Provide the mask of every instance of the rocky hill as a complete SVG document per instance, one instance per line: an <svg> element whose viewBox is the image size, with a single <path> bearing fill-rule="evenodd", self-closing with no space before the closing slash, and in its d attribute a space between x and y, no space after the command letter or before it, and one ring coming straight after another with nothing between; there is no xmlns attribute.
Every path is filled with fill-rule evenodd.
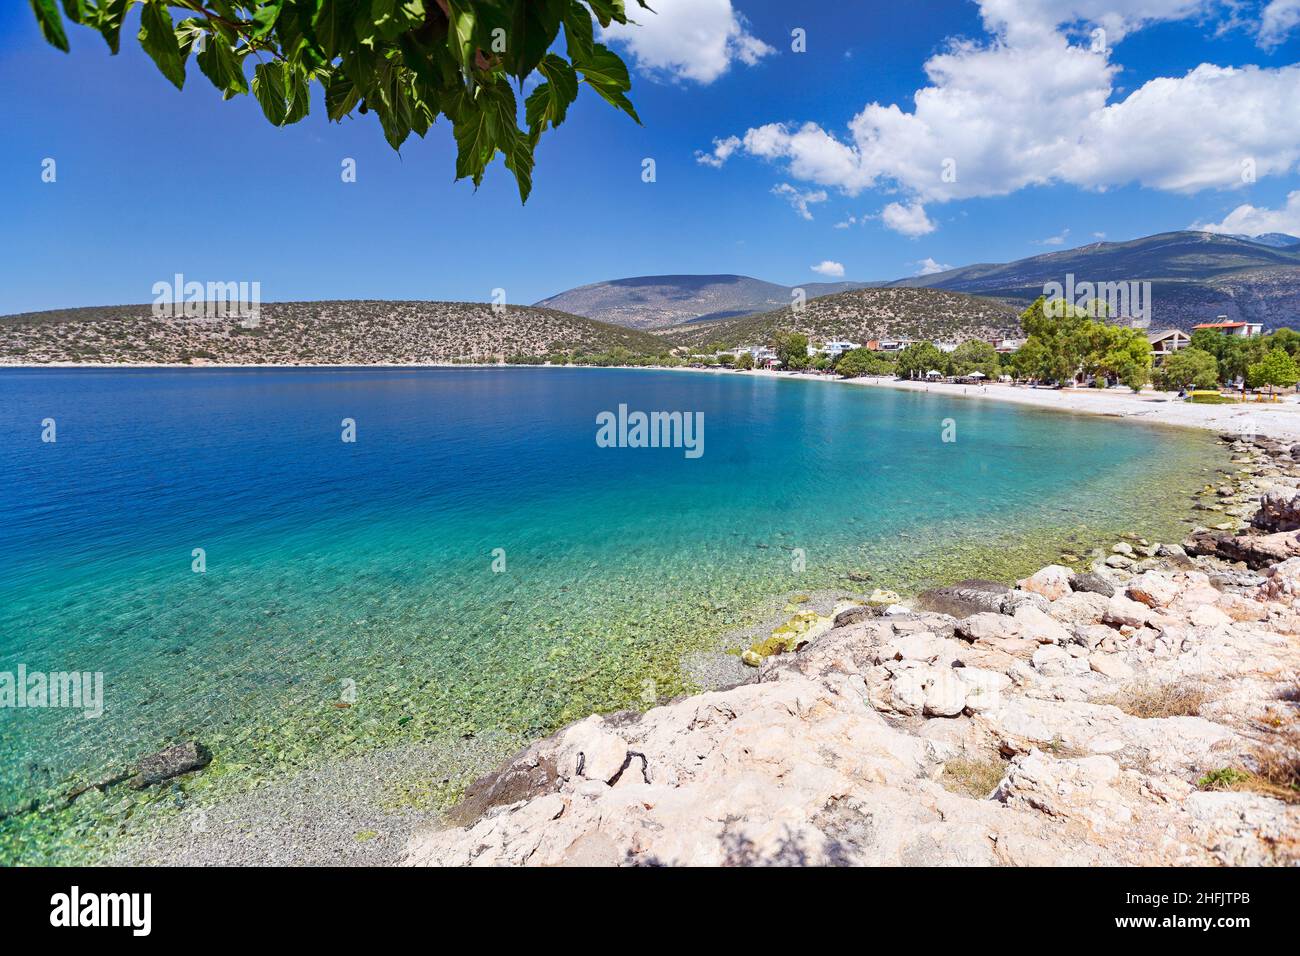
<svg viewBox="0 0 1300 956"><path fill-rule="evenodd" d="M587 285L567 291L537 303L539 307L552 308L632 328L659 329L700 321L707 321L759 313L790 305L794 288L739 275L676 275L635 277ZM802 284L806 299L863 287L865 283L815 283Z"/></svg>
<svg viewBox="0 0 1300 956"><path fill-rule="evenodd" d="M84 363L395 364L498 359L510 355L544 355L554 352L604 353L620 347L640 356L665 351L665 342L645 333L547 309L510 305L500 314L486 304L412 301L324 301L263 304L256 328L245 328L239 320L156 319L148 305L83 308L0 317L0 364Z"/></svg>
<svg viewBox="0 0 1300 956"><path fill-rule="evenodd" d="M1019 310L1002 302L975 296L930 289L890 288L849 291L810 300L800 312L794 312L789 305L763 314L695 324L659 333L675 344L697 347L719 344L728 347L765 342L779 331L800 331L818 339L844 339L864 343L872 339L905 337L957 343L972 338L986 339L1019 333Z"/></svg>
<svg viewBox="0 0 1300 956"><path fill-rule="evenodd" d="M1276 236L1245 239L1202 232L1173 232L1120 243L1101 242L1003 264L978 264L923 277L901 280L895 286L924 287L971 293L1027 304L1043 293L1045 283L1064 283L1070 273L1079 282L1152 282L1153 327L1187 329L1220 315L1260 322L1272 327L1300 323L1300 245L1281 246Z"/></svg>

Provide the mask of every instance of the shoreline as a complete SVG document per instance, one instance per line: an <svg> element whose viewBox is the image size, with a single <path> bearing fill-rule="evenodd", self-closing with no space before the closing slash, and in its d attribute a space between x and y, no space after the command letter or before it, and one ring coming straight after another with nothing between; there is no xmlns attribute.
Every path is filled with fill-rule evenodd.
<svg viewBox="0 0 1300 956"><path fill-rule="evenodd" d="M1168 393L1150 391L1135 395L1124 389L1054 389L991 383L979 386L921 382L871 376L853 379L780 371L648 366L512 365L501 363L457 363L431 362L369 365L240 363L180 364L140 363L76 363L0 364L0 373L9 368L27 371L54 369L128 370L334 370L339 371L429 369L543 369L550 368L677 372L715 375L746 376L903 391L956 398L994 401L1053 411L1141 421L1152 424L1236 434L1246 433L1300 443L1300 401L1287 402L1204 405L1176 400Z"/></svg>

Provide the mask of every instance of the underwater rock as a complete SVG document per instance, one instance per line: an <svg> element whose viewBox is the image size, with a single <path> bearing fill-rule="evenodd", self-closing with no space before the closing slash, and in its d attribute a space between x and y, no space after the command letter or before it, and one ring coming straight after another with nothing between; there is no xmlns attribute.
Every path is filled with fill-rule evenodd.
<svg viewBox="0 0 1300 956"><path fill-rule="evenodd" d="M142 758L136 765L136 774L127 782L132 789L139 789L162 782L176 776L206 767L212 759L212 754L203 744L196 741L187 741Z"/></svg>

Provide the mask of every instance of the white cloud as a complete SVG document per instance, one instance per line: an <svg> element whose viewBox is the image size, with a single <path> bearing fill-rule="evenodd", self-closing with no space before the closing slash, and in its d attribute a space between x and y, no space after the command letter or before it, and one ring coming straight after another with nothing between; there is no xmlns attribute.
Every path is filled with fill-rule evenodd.
<svg viewBox="0 0 1300 956"><path fill-rule="evenodd" d="M844 221L839 222L834 225L834 229L847 229L858 224L860 220L855 215L849 214Z"/></svg>
<svg viewBox="0 0 1300 956"><path fill-rule="evenodd" d="M1070 233L1070 229L1066 228L1063 232L1051 237L1042 240L1037 244L1045 246L1062 246L1067 239Z"/></svg>
<svg viewBox="0 0 1300 956"><path fill-rule="evenodd" d="M753 66L763 57L775 52L773 48L748 32L745 20L732 6L731 0L656 0L652 5L655 12L638 8L631 11L635 24L622 25L614 23L601 31L601 38L622 45L631 55L637 67L649 74L709 84L727 72L734 61Z"/></svg>
<svg viewBox="0 0 1300 956"><path fill-rule="evenodd" d="M1300 23L1300 0L1272 0L1262 12L1258 40L1259 45L1266 49L1272 49L1284 42L1288 36Z"/></svg>
<svg viewBox="0 0 1300 956"><path fill-rule="evenodd" d="M1199 223L1188 227L1194 230L1225 234L1255 236L1270 233L1281 233L1300 236L1300 190L1289 193L1285 206L1277 209L1269 209L1246 204L1238 206L1219 223Z"/></svg>
<svg viewBox="0 0 1300 956"><path fill-rule="evenodd" d="M816 190L802 191L787 183L783 183L770 190L773 194L787 199L800 217L806 220L812 220L813 216L809 209L809 205L824 202L829 198L826 190Z"/></svg>
<svg viewBox="0 0 1300 956"><path fill-rule="evenodd" d="M928 257L916 263L920 268L916 275L919 276L928 276L948 271L953 268L951 265L941 264L931 257Z"/></svg>
<svg viewBox="0 0 1300 956"><path fill-rule="evenodd" d="M731 156L743 144L736 135L724 138L715 138L713 142L713 151L707 152L697 150L695 155L698 163L720 169Z"/></svg>
<svg viewBox="0 0 1300 956"><path fill-rule="evenodd" d="M955 41L924 64L930 84L916 92L910 108L870 102L848 124L847 135L836 136L816 124L773 123L748 129L739 146L746 154L786 165L792 177L853 195L872 187L897 187L921 203L1005 195L1033 185L1066 183L1092 190L1133 183L1183 193L1242 186L1242 161L1252 158L1258 177L1285 173L1300 163L1300 95L1300 64L1271 69L1201 65L1182 76L1156 78L1112 103L1119 66L1111 61L1114 35L1105 49L1094 50L1088 37L1073 43L1066 30L1099 22L1119 36L1154 20L1178 19L1206 11L1213 3L1186 0L980 0L986 23L995 34L986 42Z"/></svg>
<svg viewBox="0 0 1300 956"><path fill-rule="evenodd" d="M905 204L894 202L887 205L881 212L881 219L886 227L905 236L914 238L934 232L937 228L928 216L924 208L920 203Z"/></svg>
<svg viewBox="0 0 1300 956"><path fill-rule="evenodd" d="M845 267L841 263L829 260L826 260L818 264L811 266L812 271L828 277L839 278L843 277L845 273Z"/></svg>

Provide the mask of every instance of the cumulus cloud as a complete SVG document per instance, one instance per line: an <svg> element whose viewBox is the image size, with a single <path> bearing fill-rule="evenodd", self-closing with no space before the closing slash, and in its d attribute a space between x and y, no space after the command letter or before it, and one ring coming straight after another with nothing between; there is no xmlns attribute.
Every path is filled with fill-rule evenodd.
<svg viewBox="0 0 1300 956"><path fill-rule="evenodd" d="M934 232L937 228L928 216L923 206L919 203L904 204L897 202L889 203L882 211L880 218L886 227L905 236L914 238Z"/></svg>
<svg viewBox="0 0 1300 956"><path fill-rule="evenodd" d="M928 257L915 264L920 267L916 275L919 276L928 276L952 270L953 266L945 264L941 264L931 257Z"/></svg>
<svg viewBox="0 0 1300 956"><path fill-rule="evenodd" d="M1275 210L1246 204L1239 205L1219 223L1197 223L1188 228L1195 230L1225 234L1255 236L1270 233L1281 233L1300 236L1300 189L1290 193L1284 206Z"/></svg>
<svg viewBox="0 0 1300 956"><path fill-rule="evenodd" d="M651 75L708 84L725 74L736 61L751 66L776 50L748 32L746 21L732 6L731 0L654 0L652 12L638 8L630 12L636 24L622 25L614 23L602 30L602 40L623 46L631 55L636 66Z"/></svg>
<svg viewBox="0 0 1300 956"><path fill-rule="evenodd" d="M1203 64L1181 76L1156 78L1112 103L1119 66L1111 61L1112 44L1096 49L1087 36L1075 43L1071 35L1091 24L1103 24L1111 40L1152 21L1186 18L1208 10L1217 4L1184 0L980 0L984 20L993 35L987 42L955 41L924 64L929 84L915 93L910 108L869 102L838 135L814 123L773 123L749 129L732 150L784 165L794 178L854 195L873 187L898 188L920 203L1006 195L1030 186L1062 183L1099 190L1131 183L1181 193L1242 186L1243 160L1252 160L1257 177L1286 173L1300 162L1300 95L1300 64L1272 69Z"/></svg>
<svg viewBox="0 0 1300 956"><path fill-rule="evenodd" d="M715 138L713 142L713 150L709 152L697 150L695 155L698 163L720 169L736 150L741 147L742 142L736 135L724 138Z"/></svg>
<svg viewBox="0 0 1300 956"><path fill-rule="evenodd" d="M809 205L824 202L829 198L826 190L808 190L802 191L786 182L772 188L772 194L785 198L795 210L800 217L806 220L812 220L813 216L809 209Z"/></svg>
<svg viewBox="0 0 1300 956"><path fill-rule="evenodd" d="M1272 49L1284 42L1292 31L1300 24L1300 0L1272 0L1262 11L1258 39L1259 45L1266 49Z"/></svg>
<svg viewBox="0 0 1300 956"><path fill-rule="evenodd" d="M818 264L811 266L812 271L828 277L839 278L845 276L845 267L840 262L826 260Z"/></svg>
<svg viewBox="0 0 1300 956"><path fill-rule="evenodd" d="M1038 244L1045 246L1063 246L1070 233L1070 229L1066 228L1063 232L1051 237L1041 240Z"/></svg>

